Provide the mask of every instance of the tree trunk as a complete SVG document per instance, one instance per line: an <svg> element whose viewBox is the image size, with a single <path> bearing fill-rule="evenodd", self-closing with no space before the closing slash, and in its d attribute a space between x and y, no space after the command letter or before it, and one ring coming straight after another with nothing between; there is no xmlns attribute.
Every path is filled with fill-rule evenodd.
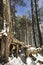
<svg viewBox="0 0 43 65"><path fill-rule="evenodd" d="M11 36L12 31L11 33L12 26L11 17L10 11L10 7L9 0L7 0L3 1L3 2L5 9L5 13L4 13L6 17L7 28L8 27L9 27L9 31L7 31L7 35L6 48L6 58L10 57L9 56L9 45L11 42L11 38L12 34ZM5 6L6 6L6 7L5 8Z"/></svg>
<svg viewBox="0 0 43 65"><path fill-rule="evenodd" d="M37 5L38 5L36 1L37 0L34 0L35 4L36 16L37 24L38 34L40 46L42 46L42 38L40 29L39 24L38 13Z"/></svg>
<svg viewBox="0 0 43 65"><path fill-rule="evenodd" d="M37 47L36 42L35 36L34 25L35 19L34 18L34 14L33 5L33 1L31 0L31 4L32 16L32 25L33 35L33 39L36 47Z"/></svg>

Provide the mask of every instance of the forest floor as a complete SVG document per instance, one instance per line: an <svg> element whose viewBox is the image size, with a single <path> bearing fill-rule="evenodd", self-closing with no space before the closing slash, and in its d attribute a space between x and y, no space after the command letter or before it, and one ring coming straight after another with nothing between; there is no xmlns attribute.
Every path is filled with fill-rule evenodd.
<svg viewBox="0 0 43 65"><path fill-rule="evenodd" d="M37 55L39 56L33 55L36 59L35 62L31 57L27 57L26 59L26 63L25 64L23 60L22 62L22 60L18 55L18 58L17 58L13 56L8 58L9 62L5 64L4 65L43 65L43 63L41 63L37 61L40 60L43 62L43 56L39 54ZM23 59L25 60L24 57ZM2 65L4 64L0 64L1 65Z"/></svg>

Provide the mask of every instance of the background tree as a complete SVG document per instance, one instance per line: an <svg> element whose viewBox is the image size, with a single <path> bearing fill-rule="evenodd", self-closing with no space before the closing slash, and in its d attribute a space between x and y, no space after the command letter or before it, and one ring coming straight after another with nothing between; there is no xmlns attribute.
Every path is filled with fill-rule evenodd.
<svg viewBox="0 0 43 65"><path fill-rule="evenodd" d="M32 24L33 36L33 40L36 47L37 47L36 42L35 34L34 25L35 20L34 15L34 9L33 0L31 0L31 6L32 18Z"/></svg>
<svg viewBox="0 0 43 65"><path fill-rule="evenodd" d="M17 18L16 16L16 24L15 29L16 27L15 33L16 31L15 37L20 40L26 42L27 42L27 36L30 35L26 33L30 31L28 30L28 29L31 24L31 21L25 16L21 16L23 17L18 16ZM30 32L30 33L31 33L32 32ZM29 41L29 40L28 39L28 41Z"/></svg>
<svg viewBox="0 0 43 65"><path fill-rule="evenodd" d="M39 25L39 21L38 16L39 18L38 13L38 1L37 0L33 1L35 2L35 8L36 12L35 10L36 14L36 18L37 22L36 20L37 24L38 34L39 39L40 47L42 46L42 38L40 29Z"/></svg>
<svg viewBox="0 0 43 65"><path fill-rule="evenodd" d="M13 25L13 29L14 27L13 32L15 30L16 22L16 17L15 13L17 12L16 7L20 6L25 7L26 6L26 2L25 4L24 0L10 0L11 12L13 24L12 22Z"/></svg>

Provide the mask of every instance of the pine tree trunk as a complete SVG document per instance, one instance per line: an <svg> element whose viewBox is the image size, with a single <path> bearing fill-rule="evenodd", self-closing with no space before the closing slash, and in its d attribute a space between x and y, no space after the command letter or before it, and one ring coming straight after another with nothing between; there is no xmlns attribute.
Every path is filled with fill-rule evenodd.
<svg viewBox="0 0 43 65"><path fill-rule="evenodd" d="M11 29L12 29L11 14L10 14L10 4L9 4L9 0L5 0L5 2L3 1L3 4L6 5L4 6L5 7L5 10L6 10L4 14L5 14L6 17L6 22L9 28L9 31L7 31L7 40L6 40L6 58L8 58L9 57L9 45L11 44L11 39L10 38L11 38L11 34L12 32L11 32ZM5 6L6 6L6 7Z"/></svg>
<svg viewBox="0 0 43 65"><path fill-rule="evenodd" d="M37 6L38 8L37 4L38 5L36 1L37 0L33 0L35 1L35 5L36 15L37 24L38 34L39 39L40 47L42 46L42 38L40 29L39 24L38 13L38 11Z"/></svg>
<svg viewBox="0 0 43 65"><path fill-rule="evenodd" d="M34 14L33 5L33 1L31 0L31 4L32 16L32 25L33 35L33 39L36 47L37 47L36 42L35 36L34 25L35 19L34 18Z"/></svg>

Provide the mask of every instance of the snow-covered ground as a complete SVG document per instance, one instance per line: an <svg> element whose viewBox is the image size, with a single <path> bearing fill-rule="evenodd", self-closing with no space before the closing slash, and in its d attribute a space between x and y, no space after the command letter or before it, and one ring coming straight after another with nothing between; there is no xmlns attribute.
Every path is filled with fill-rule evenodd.
<svg viewBox="0 0 43 65"><path fill-rule="evenodd" d="M12 55L12 58L9 57L9 63L5 64L6 65L43 65L43 64L41 64L37 61L39 60L43 62L43 56L38 53L38 55L33 55L36 59L36 61L34 61L31 57L27 57L26 62L26 64L22 61L20 57L17 58ZM13 57L13 61L12 59ZM21 54L21 56L22 56L22 55ZM24 56L24 55L23 54L23 56ZM23 59L24 59L24 58L23 57Z"/></svg>
<svg viewBox="0 0 43 65"><path fill-rule="evenodd" d="M9 57L8 60L9 62L3 65L43 65L43 64L39 63L38 60L42 61L43 63L43 56L38 53L36 56L36 54L32 54L32 57L33 55L36 59L37 60L33 60L29 55L26 59L26 64L25 62L24 64L23 60L25 60L25 57L24 59L25 55L23 54L21 54L20 58L18 55L18 58L14 57L12 53L12 57ZM36 48L31 48L31 50L34 50ZM1 63L0 65L2 65Z"/></svg>
<svg viewBox="0 0 43 65"><path fill-rule="evenodd" d="M4 65L25 65L22 61L20 57L16 58L15 56L12 60L9 56L9 62L6 64Z"/></svg>
<svg viewBox="0 0 43 65"><path fill-rule="evenodd" d="M11 57L7 58L9 59L9 62L3 65L42 65L43 65L43 64L39 64L41 63L37 62L38 60L42 60L43 62L43 58L39 53L36 61L35 62L31 57L27 57L26 62L26 64L22 61L20 57L16 58L17 57ZM36 57L35 54L34 56ZM1 63L0 65L2 65Z"/></svg>
<svg viewBox="0 0 43 65"><path fill-rule="evenodd" d="M38 61L39 60L43 62L43 56L38 53L36 56L36 54L32 54L37 60Z"/></svg>

